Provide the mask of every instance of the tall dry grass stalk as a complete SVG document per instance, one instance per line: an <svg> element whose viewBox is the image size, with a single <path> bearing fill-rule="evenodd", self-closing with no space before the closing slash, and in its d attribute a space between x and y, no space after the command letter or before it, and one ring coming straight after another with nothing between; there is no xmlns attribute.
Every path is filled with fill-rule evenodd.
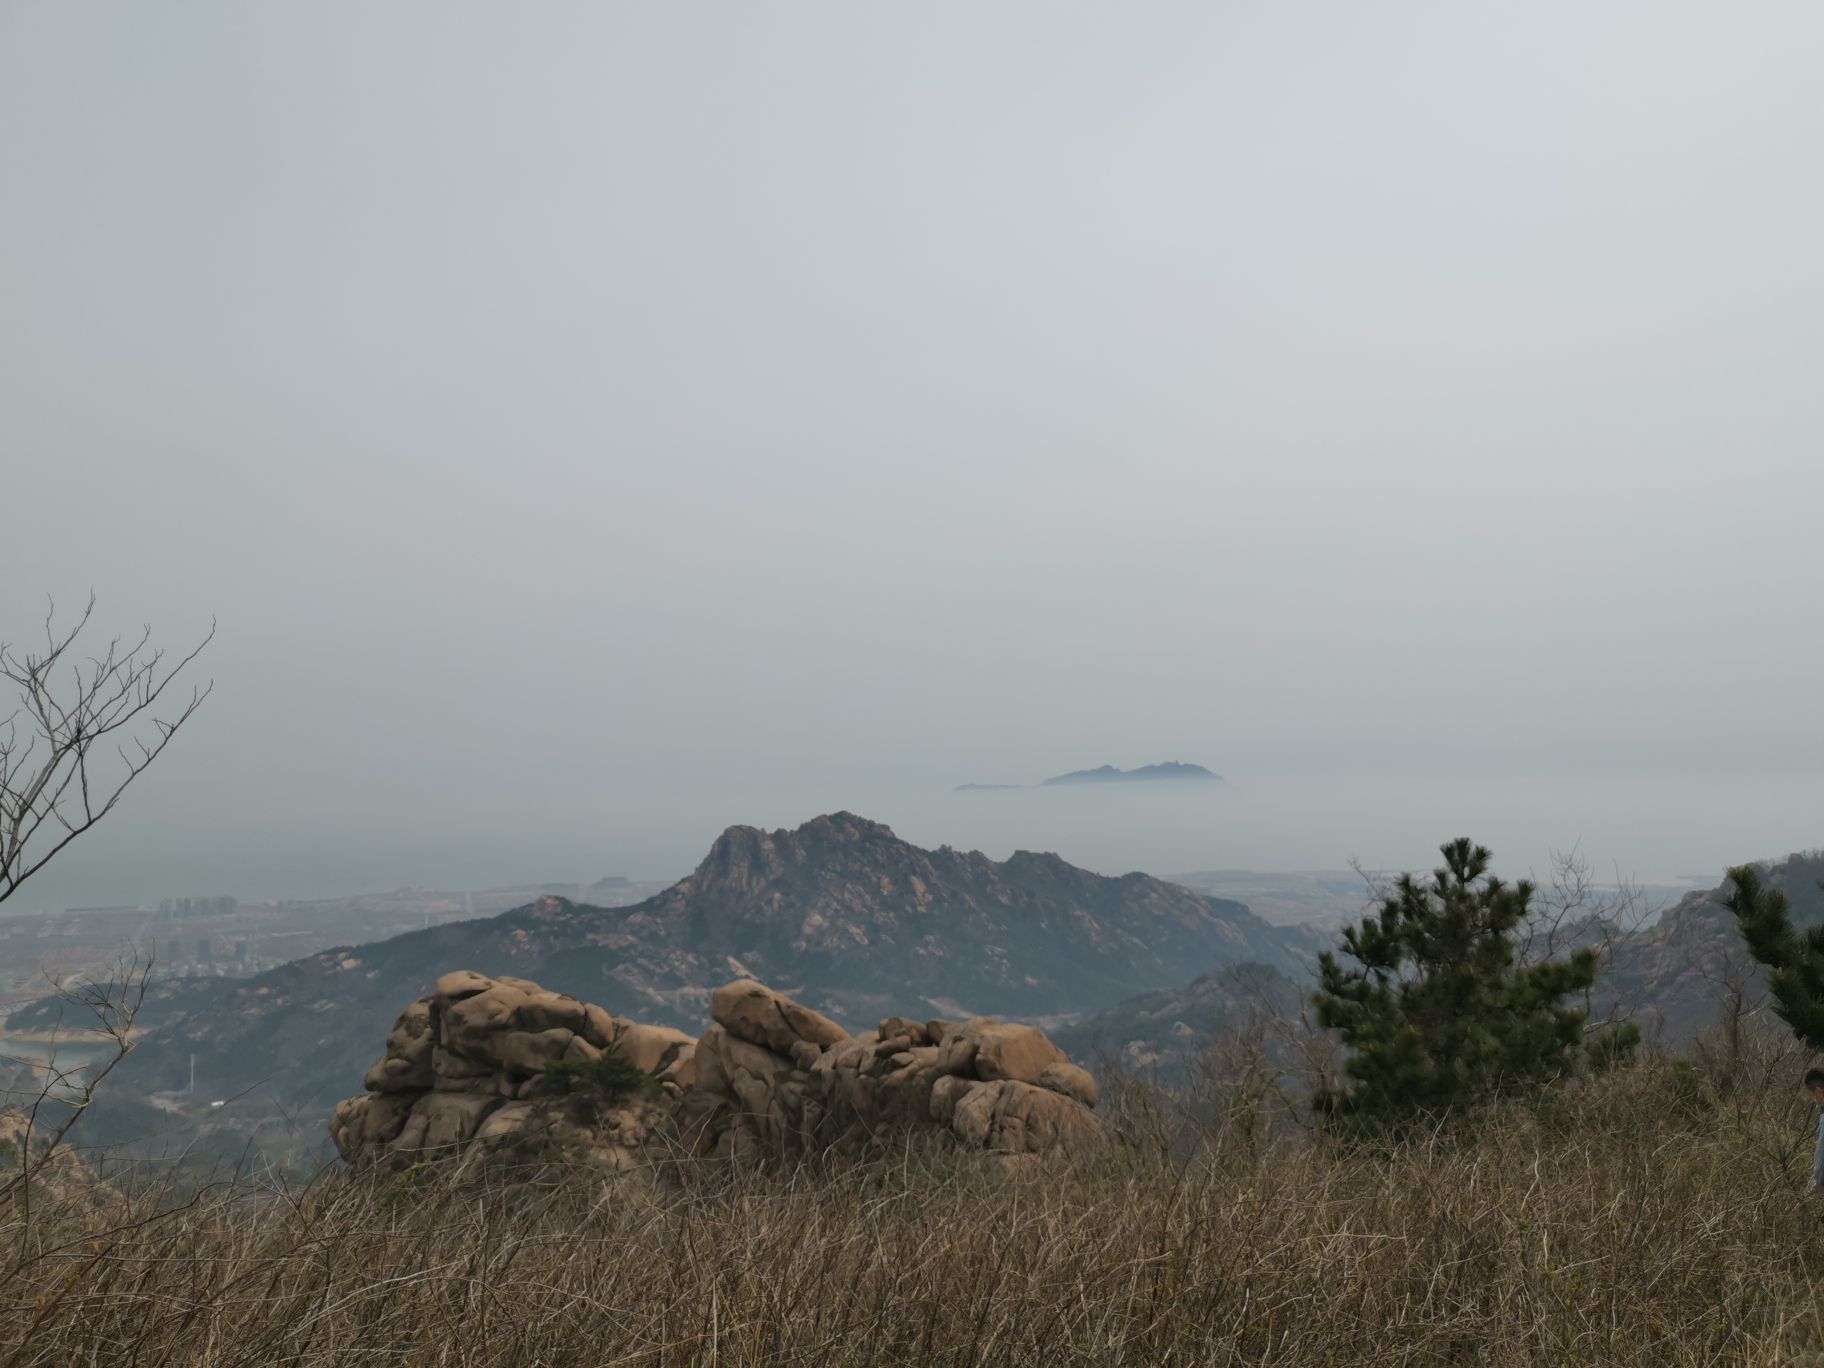
<svg viewBox="0 0 1824 1368"><path fill-rule="evenodd" d="M682 1170L643 1181L512 1182L509 1175L330 1176L296 1192L244 1183L190 1191L153 1184L110 1204L40 1203L30 1228L0 1224L0 1365L145 1364L273 1365L1120 1364L1689 1364L1824 1361L1824 1202L1808 1193L1809 1116L1791 1084L1795 1060L1763 1044L1754 1058L1641 1062L1572 1092L1502 1106L1462 1124L1374 1147L1348 1147L1238 1111L1233 1095L1166 1099L1116 1087L1115 1119L1133 1141L1096 1160L1005 1176L915 1144L866 1164L819 1164L776 1173Z"/></svg>

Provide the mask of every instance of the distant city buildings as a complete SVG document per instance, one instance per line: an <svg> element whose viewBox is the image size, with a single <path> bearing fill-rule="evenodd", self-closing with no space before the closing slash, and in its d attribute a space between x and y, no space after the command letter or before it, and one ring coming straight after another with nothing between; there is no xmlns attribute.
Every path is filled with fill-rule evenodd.
<svg viewBox="0 0 1824 1368"><path fill-rule="evenodd" d="M158 910L161 916L233 916L238 910L240 905L238 899L230 894L212 897L198 897L168 898L161 901Z"/></svg>
<svg viewBox="0 0 1824 1368"><path fill-rule="evenodd" d="M398 890L333 898L244 901L229 895L174 897L159 902L26 913L9 903L0 920L0 1022L14 1010L47 996L49 983L109 978L123 955L136 954L153 960L157 977L248 977L334 946L366 943L458 919L491 916L529 903L548 892L598 906L626 906L660 890L665 884L612 877L591 885L543 884L472 890Z"/></svg>

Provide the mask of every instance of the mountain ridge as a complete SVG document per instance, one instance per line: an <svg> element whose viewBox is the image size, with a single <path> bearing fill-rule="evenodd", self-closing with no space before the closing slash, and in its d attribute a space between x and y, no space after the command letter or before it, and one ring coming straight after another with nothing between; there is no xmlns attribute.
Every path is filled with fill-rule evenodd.
<svg viewBox="0 0 1824 1368"><path fill-rule="evenodd" d="M1043 1019L1069 1017L1245 959L1288 965L1312 953L1304 933L1270 926L1240 905L1136 873L1111 878L1080 869L1053 853L1021 851L998 863L979 851L913 847L881 823L834 812L789 829L727 828L688 877L637 905L604 909L549 896L495 917L430 927L381 942L331 949L246 980L205 983L169 1007L132 1062L144 1091L182 1087L192 1052L211 1095L222 1096L272 1077L285 1080L274 1090L296 1105L339 1097L401 1002L423 995L440 974L469 966L533 980L622 1014L687 1027L702 1018L711 989L733 977L758 977L838 1020L867 1022L897 1012L916 1017L997 1014Z"/></svg>
<svg viewBox="0 0 1824 1368"><path fill-rule="evenodd" d="M1598 1020L1614 1012L1639 1023L1656 1039L1681 1049L1724 1018L1734 997L1744 1013L1756 1012L1766 997L1765 971L1748 953L1732 914L1724 902L1730 886L1725 878L1712 887L1692 890L1644 926L1623 929L1594 918L1575 919L1558 928L1559 954L1584 947L1605 951L1605 959L1592 1002ZM1309 970L1287 974L1281 966L1240 963L1180 985L1148 991L1079 1018L1055 1033L1058 1044L1080 1059L1106 1056L1167 1074L1181 1073L1203 1049L1251 1020L1276 1018L1289 1023L1297 1014L1309 989ZM1824 849L1755 862L1769 886L1788 895L1794 925L1802 930L1824 924Z"/></svg>

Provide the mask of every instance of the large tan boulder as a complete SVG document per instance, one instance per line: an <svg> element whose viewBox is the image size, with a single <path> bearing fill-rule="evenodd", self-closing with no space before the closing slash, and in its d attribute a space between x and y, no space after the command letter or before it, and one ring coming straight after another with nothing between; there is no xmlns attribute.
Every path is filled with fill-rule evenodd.
<svg viewBox="0 0 1824 1368"><path fill-rule="evenodd" d="M406 1153L423 1151L450 1152L473 1138L483 1119L502 1105L502 1099L494 1094L432 1092L417 1099L391 1148L396 1152Z"/></svg>
<svg viewBox="0 0 1824 1368"><path fill-rule="evenodd" d="M969 1148L1005 1154L1022 1154L1085 1150L1106 1143L1106 1133L1091 1112L1072 1098L1032 1084L1009 1080L979 1084L958 1099L950 1121L952 1133Z"/></svg>
<svg viewBox="0 0 1824 1368"><path fill-rule="evenodd" d="M847 1032L833 1021L752 980L736 980L714 991L711 1004L711 1018L735 1037L789 1058L794 1044L805 1040L826 1047L847 1039Z"/></svg>
<svg viewBox="0 0 1824 1368"><path fill-rule="evenodd" d="M970 1075L988 1081L1013 1080L1035 1084L1046 1068L1054 1064L1068 1064L1068 1057L1036 1027L1004 1022L991 1018L974 1018L947 1031L941 1040L939 1067L943 1073Z"/></svg>
<svg viewBox="0 0 1824 1368"><path fill-rule="evenodd" d="M950 1128L955 1137L970 1149L987 1149L994 1124L995 1113L1001 1099L1001 1088L978 1083L957 1094L951 1107Z"/></svg>
<svg viewBox="0 0 1824 1368"><path fill-rule="evenodd" d="M440 977L434 986L434 996L441 1008L446 1008L452 1003L485 991L494 985L494 980L470 970L461 970L446 974Z"/></svg>
<svg viewBox="0 0 1824 1368"><path fill-rule="evenodd" d="M989 1086L979 1081L965 1078L959 1075L941 1075L934 1080L928 1098L928 1115L931 1120L941 1125L949 1126L961 1101L975 1091Z"/></svg>
<svg viewBox="0 0 1824 1368"><path fill-rule="evenodd" d="M923 1122L929 1117L931 1092L938 1077L938 1046L918 1046L884 1057L885 1072L879 1074L872 1095L873 1106L881 1122Z"/></svg>
<svg viewBox="0 0 1824 1368"><path fill-rule="evenodd" d="M432 1050L433 1086L438 1091L477 1091L483 1083L491 1088L498 1071L492 1062L477 1059L439 1045Z"/></svg>
<svg viewBox="0 0 1824 1368"><path fill-rule="evenodd" d="M487 1042L487 1052L500 1067L512 1073L524 1076L540 1075L548 1065L572 1056L571 1045L579 1039L570 1029L551 1028L539 1031L509 1030L500 1032Z"/></svg>
<svg viewBox="0 0 1824 1368"><path fill-rule="evenodd" d="M643 1071L656 1076L688 1050L694 1050L698 1040L687 1033L673 1028L628 1022L620 1031L614 1043L624 1057Z"/></svg>
<svg viewBox="0 0 1824 1368"><path fill-rule="evenodd" d="M431 999L422 999L410 1005L398 1018L387 1038L385 1054L368 1072L363 1084L371 1092L410 1092L429 1088L433 1081L432 1057L434 1045Z"/></svg>
<svg viewBox="0 0 1824 1368"><path fill-rule="evenodd" d="M491 1037L512 1027L515 1012L530 999L524 990L509 984L496 982L481 991L440 1006L442 1044L458 1052L479 1054L486 1051Z"/></svg>
<svg viewBox="0 0 1824 1368"><path fill-rule="evenodd" d="M1009 1081L1001 1084L1002 1096L997 1106L988 1144L991 1151L1013 1154L1035 1154L1059 1151L1079 1151L1098 1147L1106 1142L1106 1133L1087 1107L1059 1093L1023 1082Z"/></svg>
<svg viewBox="0 0 1824 1368"><path fill-rule="evenodd" d="M417 1098L408 1095L366 1093L340 1102L335 1109L330 1128L331 1137L343 1159L352 1165L357 1165L394 1141L403 1127Z"/></svg>
<svg viewBox="0 0 1824 1368"><path fill-rule="evenodd" d="M1099 1099L1099 1090L1094 1078L1087 1070L1070 1063L1053 1063L1044 1069L1037 1080L1040 1086L1072 1098L1090 1108L1095 1108Z"/></svg>
<svg viewBox="0 0 1824 1368"><path fill-rule="evenodd" d="M737 1081L746 1078L759 1079L767 1088L796 1069L793 1061L733 1035L721 1024L713 1024L699 1038L694 1058L696 1070L697 1086L715 1092L731 1094Z"/></svg>
<svg viewBox="0 0 1824 1368"><path fill-rule="evenodd" d="M507 1143L519 1138L527 1124L535 1116L535 1107L529 1102L510 1102L491 1113L475 1132L474 1140L478 1145L495 1146Z"/></svg>
<svg viewBox="0 0 1824 1368"><path fill-rule="evenodd" d="M584 1023L580 1032L590 1044L603 1049L615 1044L619 1034L629 1023L608 1013L604 1008L594 1004L584 1004Z"/></svg>
<svg viewBox="0 0 1824 1368"><path fill-rule="evenodd" d="M526 995L525 1000L515 1008L513 1024L517 1029L537 1033L558 1029L574 1033L582 1030L586 1022L586 1007L579 999L539 988L535 985L528 985L522 989Z"/></svg>
<svg viewBox="0 0 1824 1368"><path fill-rule="evenodd" d="M975 1074L986 1081L1011 1080L1034 1084L1050 1066L1069 1064L1068 1057L1037 1028L1028 1025L997 1023L994 1028L980 1031L975 1059Z"/></svg>

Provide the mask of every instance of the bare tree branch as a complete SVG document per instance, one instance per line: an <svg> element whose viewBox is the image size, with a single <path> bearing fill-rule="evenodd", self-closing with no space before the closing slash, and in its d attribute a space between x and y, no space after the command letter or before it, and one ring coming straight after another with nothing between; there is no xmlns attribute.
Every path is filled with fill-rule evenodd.
<svg viewBox="0 0 1824 1368"><path fill-rule="evenodd" d="M0 723L0 902L7 898L74 840L110 813L135 779L148 768L214 689L212 680L166 699L172 685L214 639L216 626L188 653L175 659L152 645L149 626L132 639L115 636L96 654L80 657L76 644L94 616L93 593L68 630L58 630L54 602L47 608L41 648L27 649L0 640L0 681L17 690L18 702Z"/></svg>
<svg viewBox="0 0 1824 1368"><path fill-rule="evenodd" d="M1595 1031L1633 1019L1643 988L1628 996L1617 991L1609 973L1618 953L1626 949L1655 913L1642 888L1616 870L1612 884L1601 885L1579 847L1552 852L1552 872L1541 884L1516 943L1516 955L1522 964L1540 963L1584 948L1596 951L1602 973L1584 996L1587 1030ZM1596 1010L1599 993L1605 1009Z"/></svg>
<svg viewBox="0 0 1824 1368"><path fill-rule="evenodd" d="M24 1121L17 1145L19 1170L0 1185L0 1207L16 1206L21 1215L20 1259L24 1259L25 1240L30 1228L33 1184L62 1155L70 1132L95 1100L104 1080L136 1046L134 1021L142 1006L152 969L152 958L131 954L118 961L109 980L86 980L59 991L66 1003L92 1015L95 1024L84 1030L90 1041L105 1042L109 1053L98 1061L71 1070L56 1063L57 1035L55 1031L37 1087L17 1111Z"/></svg>

